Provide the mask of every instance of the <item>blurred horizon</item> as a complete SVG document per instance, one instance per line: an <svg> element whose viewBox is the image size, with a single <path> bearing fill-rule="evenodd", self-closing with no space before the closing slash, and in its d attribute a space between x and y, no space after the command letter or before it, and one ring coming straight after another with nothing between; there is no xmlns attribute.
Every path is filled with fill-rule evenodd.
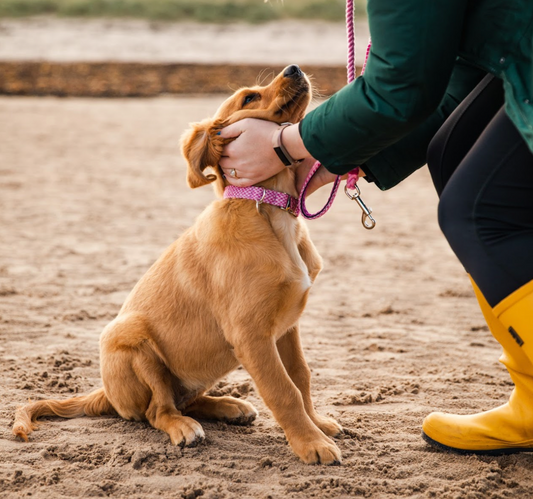
<svg viewBox="0 0 533 499"><path fill-rule="evenodd" d="M211 23L246 22L251 23L260 23L284 19L342 21L345 17L345 0L339 0L202 0L1 0L0 5L0 19L40 16L55 16L63 18L107 18L140 19L171 22L192 21ZM354 0L356 18L366 17L366 0Z"/></svg>
<svg viewBox="0 0 533 499"><path fill-rule="evenodd" d="M322 95L330 95L345 85L347 49L344 0L270 0L267 4L262 0L0 0L0 95L44 95L110 97L190 93L225 93L236 85L246 85L289 64L297 63L313 76ZM369 34L366 13L366 0L355 0L356 64L361 67Z"/></svg>

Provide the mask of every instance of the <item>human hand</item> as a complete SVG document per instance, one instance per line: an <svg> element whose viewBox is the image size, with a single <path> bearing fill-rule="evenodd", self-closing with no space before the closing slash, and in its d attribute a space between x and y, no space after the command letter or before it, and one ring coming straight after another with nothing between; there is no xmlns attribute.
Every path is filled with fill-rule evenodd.
<svg viewBox="0 0 533 499"><path fill-rule="evenodd" d="M338 176L330 172L323 166L321 166L312 177L306 189L306 196L311 194L326 184L334 182L337 177ZM308 158L299 165L296 170L296 178L295 180L297 192L300 193L304 183L311 169L314 165L316 161L312 158Z"/></svg>
<svg viewBox="0 0 533 499"><path fill-rule="evenodd" d="M285 167L275 152L272 145L273 135L280 126L276 123L258 119L246 118L222 129L220 133L222 138L236 138L224 147L219 164L226 177L227 182L233 185L243 187L251 186L267 179L282 171ZM237 176L231 175L232 170Z"/></svg>
<svg viewBox="0 0 533 499"><path fill-rule="evenodd" d="M337 175L330 172L322 165L315 173L309 182L306 191L306 196L311 194L323 186L336 180ZM297 192L300 193L304 183L311 169L315 165L315 160L312 158L308 158L300 164L296 170L296 176L295 181ZM366 177L364 172L359 166L359 178ZM347 180L349 174L342 175L340 180Z"/></svg>

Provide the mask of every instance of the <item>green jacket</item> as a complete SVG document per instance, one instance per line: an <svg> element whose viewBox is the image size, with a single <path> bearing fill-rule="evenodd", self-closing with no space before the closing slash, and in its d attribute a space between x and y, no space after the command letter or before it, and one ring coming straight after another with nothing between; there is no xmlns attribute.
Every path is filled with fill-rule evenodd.
<svg viewBox="0 0 533 499"><path fill-rule="evenodd" d="M368 0L368 16L372 46L365 73L307 115L300 124L303 141L309 152L333 173L344 174L358 165L364 165L364 169L382 190L392 187L425 164L427 147L431 139L448 116L488 71L504 81L506 112L533 151L533 0Z"/></svg>

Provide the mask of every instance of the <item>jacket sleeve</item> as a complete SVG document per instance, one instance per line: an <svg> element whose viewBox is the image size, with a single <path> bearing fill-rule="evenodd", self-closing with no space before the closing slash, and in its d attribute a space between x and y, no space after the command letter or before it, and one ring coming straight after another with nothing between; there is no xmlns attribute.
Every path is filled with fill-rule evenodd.
<svg viewBox="0 0 533 499"><path fill-rule="evenodd" d="M310 153L334 174L344 174L356 166L364 164L379 153L409 134L432 115L442 100L453 70L459 46L467 2L463 0L368 0L368 14L372 45L365 73L307 115L303 120L300 127L304 144Z"/></svg>
<svg viewBox="0 0 533 499"><path fill-rule="evenodd" d="M426 164L427 150L430 142L444 122L456 108L485 76L486 72L463 61L458 59L444 96L436 111L426 120L406 136L381 151L366 162L363 169L367 175L367 180L374 182L381 190L386 190L396 185L412 173Z"/></svg>

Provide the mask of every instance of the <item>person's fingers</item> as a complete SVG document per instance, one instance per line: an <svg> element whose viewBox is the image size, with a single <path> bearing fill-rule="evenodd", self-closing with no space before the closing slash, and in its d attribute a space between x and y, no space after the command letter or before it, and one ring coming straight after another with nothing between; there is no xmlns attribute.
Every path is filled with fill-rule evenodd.
<svg viewBox="0 0 533 499"><path fill-rule="evenodd" d="M226 178L226 181L231 185L242 187L246 187L254 184L255 182L251 179L246 176L246 172L243 171L239 172L239 170L234 168L231 159L223 157L219 161L219 165L223 172Z"/></svg>
<svg viewBox="0 0 533 499"><path fill-rule="evenodd" d="M242 131L240 128L233 126L238 124L238 122L234 124L227 127L219 132L223 138L237 138L241 135ZM234 151L236 146L235 145L235 141L231 141L223 146L222 151L223 156L230 157ZM224 133L229 135L223 135Z"/></svg>
<svg viewBox="0 0 533 499"><path fill-rule="evenodd" d="M223 138L234 138L239 136L244 131L243 128L243 121L245 121L246 120L242 120L234 123L220 130L219 135Z"/></svg>
<svg viewBox="0 0 533 499"><path fill-rule="evenodd" d="M224 156L220 158L219 163L220 168L222 169L225 175L230 176L231 174L231 170L235 168L234 161L230 158L226 156Z"/></svg>
<svg viewBox="0 0 533 499"><path fill-rule="evenodd" d="M337 177L338 176L330 172L322 165L315 173L310 180L306 189L306 195L310 195L317 190L327 184L334 182ZM304 163L298 167L295 185L299 193L300 192L307 177L314 163L310 162L306 164ZM345 175L342 179L343 179L348 175Z"/></svg>
<svg viewBox="0 0 533 499"><path fill-rule="evenodd" d="M242 187L248 187L254 184L254 183L251 179L247 178L233 177L230 175L226 174L225 176L226 180L227 183L233 186Z"/></svg>
<svg viewBox="0 0 533 499"><path fill-rule="evenodd" d="M223 156L228 157L232 157L230 156L234 155L235 148L239 146L237 146L235 145L235 141L232 141L224 146L223 149Z"/></svg>
<svg viewBox="0 0 533 499"><path fill-rule="evenodd" d="M220 130L221 135L224 139L238 137L223 148L219 164L227 178L240 178L240 181L230 180L231 185L246 186L253 185L274 175L284 168L283 164L277 158L271 144L272 140L271 136L272 130L279 127L275 123L254 119L244 119Z"/></svg>

